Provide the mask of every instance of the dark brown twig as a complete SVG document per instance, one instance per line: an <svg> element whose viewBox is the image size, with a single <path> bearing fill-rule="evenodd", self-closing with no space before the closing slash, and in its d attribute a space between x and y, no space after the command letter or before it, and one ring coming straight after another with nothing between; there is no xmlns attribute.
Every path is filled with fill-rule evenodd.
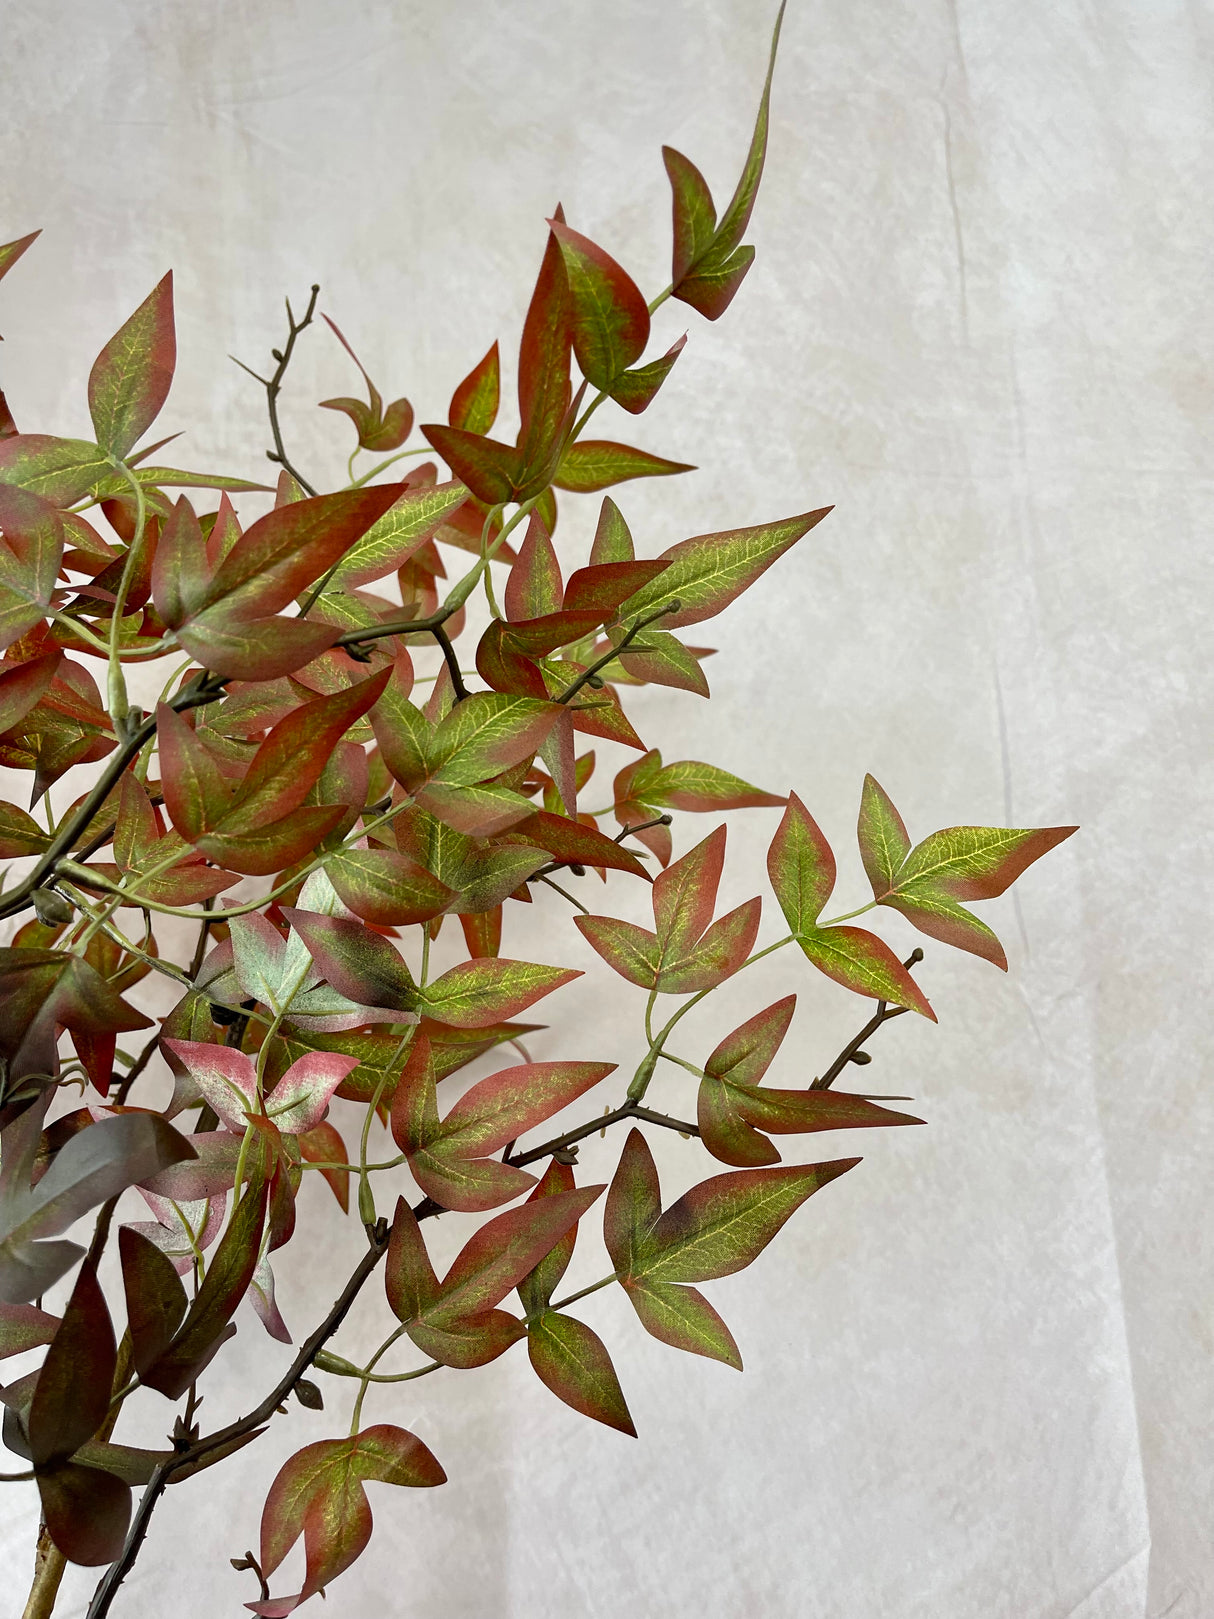
<svg viewBox="0 0 1214 1619"><path fill-rule="evenodd" d="M618 644L584 670L553 700L562 704L568 703L585 685L593 681L600 670L609 664L647 627L663 617L680 610L681 603L676 599L666 604L654 613L633 623Z"/></svg>
<svg viewBox="0 0 1214 1619"><path fill-rule="evenodd" d="M850 1061L854 1060L867 1040L885 1023L906 1012L910 1008L899 1006L890 1008L885 1001L879 1001L876 1013L863 1028L843 1049L824 1073L812 1082L811 1089L829 1088ZM924 951L917 946L903 964L908 969L924 960Z"/></svg>
<svg viewBox="0 0 1214 1619"><path fill-rule="evenodd" d="M313 284L308 305L302 320L296 323L289 299L285 301L288 321L288 336L284 349L271 351L278 365L271 378L264 378L238 359L234 362L266 388L268 413L275 446L275 450L266 452L268 459L282 466L309 496L316 496L317 490L300 474L287 457L278 416L277 402L286 371L290 363L297 338L312 322L320 289L318 284Z"/></svg>
<svg viewBox="0 0 1214 1619"><path fill-rule="evenodd" d="M150 715L126 738L109 758L95 785L74 814L66 818L36 865L26 878L0 899L0 917L11 915L30 906L35 889L44 885L90 824L130 764L156 732L155 718ZM180 712L219 700L224 694L225 678L204 672L170 700L168 706Z"/></svg>

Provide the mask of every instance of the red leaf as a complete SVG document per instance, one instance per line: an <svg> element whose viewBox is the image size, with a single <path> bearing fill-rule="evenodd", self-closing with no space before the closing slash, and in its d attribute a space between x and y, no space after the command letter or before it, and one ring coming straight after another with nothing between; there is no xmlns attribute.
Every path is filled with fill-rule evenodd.
<svg viewBox="0 0 1214 1619"><path fill-rule="evenodd" d="M634 924L610 917L577 915L572 919L587 941L611 967L628 981L647 989L656 988L661 952L656 935Z"/></svg>
<svg viewBox="0 0 1214 1619"><path fill-rule="evenodd" d="M376 1425L346 1439L322 1441L304 1447L284 1464L273 1482L263 1511L261 1527L261 1565L267 1577L278 1568L301 1534L305 1539L307 1578L298 1598L246 1604L253 1612L269 1616L284 1614L331 1582L357 1559L370 1539L374 1522L363 1485L370 1480L411 1487L431 1487L444 1483L446 1475L429 1449L412 1433L390 1425Z"/></svg>
<svg viewBox="0 0 1214 1619"><path fill-rule="evenodd" d="M41 1367L27 1423L31 1459L37 1468L66 1458L95 1435L108 1414L116 1361L116 1344L110 1316L91 1262L83 1264L62 1320Z"/></svg>
<svg viewBox="0 0 1214 1619"><path fill-rule="evenodd" d="M622 372L641 356L649 338L650 317L644 296L619 264L592 241L555 219L548 222L560 246L570 298L572 344L583 374L596 389L609 390Z"/></svg>
<svg viewBox="0 0 1214 1619"><path fill-rule="evenodd" d="M420 431L474 496L490 507L512 500L521 484L522 461L519 453L515 448L484 436L441 424L421 424Z"/></svg>
<svg viewBox="0 0 1214 1619"><path fill-rule="evenodd" d="M477 434L487 434L496 419L500 395L500 362L498 345L496 340L487 353L457 387L452 397L448 414L449 426Z"/></svg>
<svg viewBox="0 0 1214 1619"><path fill-rule="evenodd" d="M557 444L570 403L570 351L571 341L569 299L560 246L550 229L537 281L524 323L519 354L518 395L521 426L518 440L524 464L530 468L545 462ZM558 204L554 219L563 224L564 213Z"/></svg>

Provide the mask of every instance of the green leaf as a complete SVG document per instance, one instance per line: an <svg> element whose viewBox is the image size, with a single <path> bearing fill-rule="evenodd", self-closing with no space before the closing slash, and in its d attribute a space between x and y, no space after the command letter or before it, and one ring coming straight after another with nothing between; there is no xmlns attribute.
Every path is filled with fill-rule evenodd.
<svg viewBox="0 0 1214 1619"><path fill-rule="evenodd" d="M627 1283L625 1291L641 1323L650 1335L673 1347L714 1359L741 1370L742 1358L730 1331L712 1305L694 1287L643 1280Z"/></svg>
<svg viewBox="0 0 1214 1619"><path fill-rule="evenodd" d="M131 1227L122 1227L118 1234L133 1365L143 1379L167 1348L184 1319L188 1306L187 1294L170 1259L144 1235Z"/></svg>
<svg viewBox="0 0 1214 1619"><path fill-rule="evenodd" d="M589 560L592 566L634 561L635 554L632 537L627 524L616 504L609 496L605 496L601 505L596 531Z"/></svg>
<svg viewBox="0 0 1214 1619"><path fill-rule="evenodd" d="M551 1392L578 1412L635 1438L637 1433L607 1349L590 1327L568 1315L550 1310L528 1326L528 1349L532 1367Z"/></svg>
<svg viewBox="0 0 1214 1619"><path fill-rule="evenodd" d="M620 265L592 241L556 219L548 221L560 247L571 303L571 334L574 351L583 374L594 388L609 391L619 376L641 356L649 337L650 317L644 296Z"/></svg>
<svg viewBox="0 0 1214 1619"><path fill-rule="evenodd" d="M664 355L638 368L622 372L616 379L611 389L611 397L629 413L640 414L650 405L685 346L686 338L685 333Z"/></svg>
<svg viewBox="0 0 1214 1619"><path fill-rule="evenodd" d="M656 934L634 924L610 917L577 915L572 919L585 939L613 969L630 982L647 989L656 988L661 952Z"/></svg>
<svg viewBox="0 0 1214 1619"><path fill-rule="evenodd" d="M344 903L361 918L376 925L406 925L426 921L446 911L454 896L451 890L417 863L394 851L385 849L340 850L326 859L325 868Z"/></svg>
<svg viewBox="0 0 1214 1619"><path fill-rule="evenodd" d="M678 599L680 610L662 619L662 628L670 630L715 616L751 585L800 538L825 517L832 508L828 507L775 523L695 537L672 546L660 556L671 565L650 584L642 588L622 606L621 617L648 616L665 604Z"/></svg>
<svg viewBox="0 0 1214 1619"><path fill-rule="evenodd" d="M693 1188L663 1213L642 1239L630 1275L649 1283L693 1283L731 1275L753 1262L807 1197L860 1162L852 1158L814 1165L742 1170L715 1176Z"/></svg>
<svg viewBox="0 0 1214 1619"><path fill-rule="evenodd" d="M443 484L409 488L354 544L343 557L330 579L327 588L331 590L351 590L391 573L404 564L467 499L468 489L458 481Z"/></svg>
<svg viewBox="0 0 1214 1619"><path fill-rule="evenodd" d="M565 447L552 479L556 487L578 493L592 493L621 482L640 477L661 476L695 470L694 466L662 458L631 446L608 441L579 439Z"/></svg>
<svg viewBox="0 0 1214 1619"><path fill-rule="evenodd" d="M459 964L419 991L419 1010L441 1023L464 1029L481 1028L516 1015L544 996L581 975L578 971L498 958L486 958Z"/></svg>
<svg viewBox="0 0 1214 1619"><path fill-rule="evenodd" d="M1030 865L1079 829L1071 826L1036 829L1012 829L965 826L947 828L930 836L913 848L901 818L885 790L869 774L864 783L858 827L861 854L877 902L897 910L928 936L983 957L1006 971L1006 956L994 933L959 902L997 897Z"/></svg>
<svg viewBox="0 0 1214 1619"><path fill-rule="evenodd" d="M17 434L0 439L0 483L25 488L59 507L71 505L91 493L114 473L107 455L96 445L89 442L37 434Z"/></svg>
<svg viewBox="0 0 1214 1619"><path fill-rule="evenodd" d="M158 415L170 389L176 361L173 309L172 275L170 271L101 351L91 371L88 384L89 408L99 447L121 460L125 457Z"/></svg>
<svg viewBox="0 0 1214 1619"><path fill-rule="evenodd" d="M490 692L476 693L457 704L434 732L433 755L437 764L430 779L445 786L464 787L483 782L536 753L561 712L560 705L525 697Z"/></svg>
<svg viewBox="0 0 1214 1619"><path fill-rule="evenodd" d="M768 852L768 869L772 887L799 945L810 961L832 979L859 994L906 1006L936 1022L935 1013L909 972L881 939L863 929L844 925L821 927L817 921L835 885L836 863L827 840L796 794L792 794Z"/></svg>
<svg viewBox="0 0 1214 1619"><path fill-rule="evenodd" d="M756 788L735 775L714 765L684 759L662 766L646 782L640 796L655 806L704 813L747 807L778 807L786 804L786 798Z"/></svg>

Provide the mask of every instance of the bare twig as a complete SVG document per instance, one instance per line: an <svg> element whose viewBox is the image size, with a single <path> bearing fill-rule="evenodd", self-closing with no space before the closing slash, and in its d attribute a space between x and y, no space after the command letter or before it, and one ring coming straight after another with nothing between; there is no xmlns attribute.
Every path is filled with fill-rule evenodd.
<svg viewBox="0 0 1214 1619"><path fill-rule="evenodd" d="M266 388L268 413L275 446L274 451L266 451L267 458L283 467L308 495L316 496L317 490L300 474L287 457L279 421L277 403L286 371L290 363L297 338L312 322L320 289L318 284L313 284L307 308L301 321L295 321L289 298L286 302L288 325L288 336L284 349L272 349L272 356L278 364L270 379L264 378L239 360L234 361Z"/></svg>
<svg viewBox="0 0 1214 1619"><path fill-rule="evenodd" d="M876 1013L854 1038L843 1049L822 1076L814 1080L810 1088L829 1088L850 1061L855 1061L866 1041L885 1023L909 1010L904 1006L889 1007L886 1002L879 1000ZM917 946L903 964L908 969L924 960L924 951Z"/></svg>

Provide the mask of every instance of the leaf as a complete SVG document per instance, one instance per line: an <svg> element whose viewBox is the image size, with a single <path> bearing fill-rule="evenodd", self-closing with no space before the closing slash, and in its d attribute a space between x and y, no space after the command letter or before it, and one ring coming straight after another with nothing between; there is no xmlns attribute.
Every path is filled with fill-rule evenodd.
<svg viewBox="0 0 1214 1619"><path fill-rule="evenodd" d="M656 1166L645 1138L634 1126L629 1133L609 1189L604 1211L604 1242L615 1270L622 1275L633 1275L644 1240L661 1214L660 1188Z"/></svg>
<svg viewBox="0 0 1214 1619"><path fill-rule="evenodd" d="M775 894L803 952L824 974L857 993L905 1006L936 1022L935 1014L913 978L883 941L865 930L845 925L818 926L818 918L835 885L836 865L829 843L794 792L768 852L768 869Z"/></svg>
<svg viewBox="0 0 1214 1619"><path fill-rule="evenodd" d="M635 1438L637 1433L607 1349L590 1327L568 1315L550 1310L528 1326L528 1353L534 1370L551 1392L578 1412Z"/></svg>
<svg viewBox="0 0 1214 1619"><path fill-rule="evenodd" d="M176 362L172 282L170 271L101 351L91 371L87 386L90 412L100 448L119 459L124 458L156 418L169 392Z"/></svg>
<svg viewBox="0 0 1214 1619"><path fill-rule="evenodd" d="M307 1162L332 1166L348 1163L348 1152L342 1136L333 1124L327 1121L322 1121L296 1136L302 1158ZM349 1170L339 1167L321 1167L320 1173L333 1192L343 1212L349 1213Z"/></svg>
<svg viewBox="0 0 1214 1619"><path fill-rule="evenodd" d="M246 1604L255 1614L282 1615L329 1584L356 1560L370 1540L373 1524L364 1484L371 1481L410 1487L430 1487L445 1483L446 1475L429 1449L411 1432L381 1423L346 1439L321 1441L304 1447L285 1463L274 1479L262 1515L260 1552L262 1572L269 1577L280 1565L302 1533L308 1562L305 1583L298 1597Z"/></svg>
<svg viewBox="0 0 1214 1619"><path fill-rule="evenodd" d="M650 405L685 346L687 338L685 333L664 355L638 368L622 372L616 379L611 389L611 397L629 413L640 414Z"/></svg>
<svg viewBox="0 0 1214 1619"><path fill-rule="evenodd" d="M63 553L64 535L62 521L52 505L36 493L0 482L0 530L4 536L0 546L0 648L6 648L41 622L48 611Z"/></svg>
<svg viewBox="0 0 1214 1619"><path fill-rule="evenodd" d="M1037 829L1010 829L967 826L947 828L930 836L912 849L903 822L888 796L871 775L865 778L858 829L862 857L877 902L898 910L925 934L980 956L1007 971L1007 959L996 936L959 902L1000 896L1027 867L1079 829L1072 826Z"/></svg>
<svg viewBox="0 0 1214 1619"><path fill-rule="evenodd" d="M168 1347L184 1318L188 1307L188 1299L173 1264L161 1250L140 1232L128 1226L119 1230L119 1241L132 1359L136 1371L142 1379Z"/></svg>
<svg viewBox="0 0 1214 1619"><path fill-rule="evenodd" d="M43 1517L52 1543L71 1562L86 1566L99 1566L112 1563L122 1550L130 1520L131 1496L130 1486L107 1470L66 1461L51 1465L39 1474L38 1483Z"/></svg>
<svg viewBox="0 0 1214 1619"><path fill-rule="evenodd" d="M673 1347L714 1359L741 1370L742 1358L730 1331L714 1307L693 1287L645 1280L631 1284L625 1291L646 1332Z"/></svg>
<svg viewBox="0 0 1214 1619"><path fill-rule="evenodd" d="M696 470L692 465L666 459L630 446L610 441L579 439L565 447L552 479L556 487L578 493L592 493L621 482L640 477L661 476Z"/></svg>
<svg viewBox="0 0 1214 1619"><path fill-rule="evenodd" d="M220 819L210 823L208 829L232 835L248 834L298 808L321 776L337 744L350 727L378 701L392 672L388 668L341 691L306 702L276 724L258 749L236 793Z"/></svg>
<svg viewBox="0 0 1214 1619"><path fill-rule="evenodd" d="M650 320L645 300L639 289L618 263L593 242L555 218L548 223L560 247L570 297L572 345L583 374L594 388L609 392L618 377L641 356L648 341Z"/></svg>
<svg viewBox="0 0 1214 1619"><path fill-rule="evenodd" d="M857 1164L858 1157L814 1165L742 1170L715 1176L691 1189L659 1217L643 1239L631 1274L650 1283L692 1283L726 1276L747 1267L771 1241L794 1211L813 1193Z"/></svg>
<svg viewBox="0 0 1214 1619"><path fill-rule="evenodd" d="M0 1304L0 1358L6 1358L50 1343L59 1325L59 1319L30 1304Z"/></svg>
<svg viewBox="0 0 1214 1619"><path fill-rule="evenodd" d="M701 175L688 160L670 148L663 148L674 197L674 225L673 296L688 303L712 320L719 318L732 299L754 256L752 248L739 246L750 218L763 169L767 139L771 85L784 9L782 0L773 32L767 74L746 163L733 196L719 224L715 223L712 201Z"/></svg>
<svg viewBox="0 0 1214 1619"><path fill-rule="evenodd" d="M0 665L0 732L9 731L33 709L48 689L62 659L62 652L57 650L27 662L10 666Z"/></svg>
<svg viewBox="0 0 1214 1619"><path fill-rule="evenodd" d="M592 566L634 561L634 548L631 533L616 503L606 495L602 502L589 562Z"/></svg>
<svg viewBox="0 0 1214 1619"><path fill-rule="evenodd" d="M571 332L568 287L559 243L550 228L537 280L526 315L520 345L518 376L518 398L521 427L518 441L524 465L531 468L545 463L557 444L571 400L570 365ZM565 220L559 203L553 217L559 223Z"/></svg>
<svg viewBox="0 0 1214 1619"><path fill-rule="evenodd" d="M173 1164L194 1156L194 1148L159 1116L133 1113L99 1121L76 1133L57 1153L49 1169L32 1190L18 1183L8 1188L0 1206L0 1301L23 1304L45 1292L79 1257L81 1249L69 1242L43 1243L35 1239L55 1237L107 1198Z"/></svg>
<svg viewBox="0 0 1214 1619"><path fill-rule="evenodd" d="M905 825L887 794L870 774L866 774L862 792L857 835L864 868L878 900L888 894L893 887L897 871L902 867L912 847Z"/></svg>
<svg viewBox="0 0 1214 1619"><path fill-rule="evenodd" d="M441 914L448 908L454 896L451 890L418 863L394 851L385 849L340 850L326 859L325 868L344 903L361 918L377 925L404 925L423 922Z"/></svg>
<svg viewBox="0 0 1214 1619"><path fill-rule="evenodd" d="M404 961L388 941L359 922L285 907L283 914L297 932L326 980L341 994L358 1003L411 1013L419 1004L419 993Z"/></svg>
<svg viewBox="0 0 1214 1619"><path fill-rule="evenodd" d="M520 840L532 843L564 862L627 871L642 878L648 875L643 865L634 854L590 825L545 811L536 811L512 826L508 834L512 842Z"/></svg>
<svg viewBox="0 0 1214 1619"><path fill-rule="evenodd" d="M427 1194L446 1207L472 1212L494 1207L534 1185L534 1177L490 1156L512 1140L555 1114L613 1071L614 1065L587 1063L528 1064L494 1074L471 1088L444 1119L439 1119L429 1041L419 1035L395 1091L392 1112L392 1131L397 1144L408 1154L413 1175Z"/></svg>
<svg viewBox="0 0 1214 1619"><path fill-rule="evenodd" d="M561 570L547 529L538 514L532 512L525 538L511 570L503 596L503 606L507 620L513 622L535 619L561 611L563 590Z"/></svg>
<svg viewBox="0 0 1214 1619"><path fill-rule="evenodd" d="M108 1415L117 1355L113 1326L92 1264L87 1262L81 1268L65 1313L40 1370L27 1424L31 1460L37 1469L68 1457L95 1434Z"/></svg>
<svg viewBox="0 0 1214 1619"><path fill-rule="evenodd" d="M662 553L660 559L669 563L666 571L623 604L621 616L649 616L664 604L678 599L680 610L663 618L662 628L669 630L703 621L718 614L761 576L778 558L834 508L827 507L779 522L695 537L678 543Z"/></svg>
<svg viewBox="0 0 1214 1619"><path fill-rule="evenodd" d="M441 424L427 423L420 426L421 433L447 463L455 475L477 499L489 506L502 504L513 499L521 486L522 462L518 449L484 436Z"/></svg>
<svg viewBox="0 0 1214 1619"><path fill-rule="evenodd" d="M437 728L433 740L433 754L436 764L431 780L449 786L464 787L483 782L536 753L561 711L559 705L525 697L490 692L475 693L458 704Z"/></svg>
<svg viewBox="0 0 1214 1619"><path fill-rule="evenodd" d="M231 1334L230 1319L249 1288L260 1254L269 1187L265 1180L254 1180L239 1200L183 1322L166 1350L140 1379L173 1401L180 1397Z"/></svg>
<svg viewBox="0 0 1214 1619"><path fill-rule="evenodd" d="M663 767L658 754L658 766L639 793L645 802L658 807L705 813L747 807L783 806L787 799L756 788L731 773L713 765L691 760L677 761Z"/></svg>
<svg viewBox="0 0 1214 1619"><path fill-rule="evenodd" d="M69 506L95 490L114 472L108 457L97 445L88 442L37 434L14 434L0 439L0 483L24 488L58 506Z"/></svg>
<svg viewBox="0 0 1214 1619"><path fill-rule="evenodd" d="M537 1315L547 1307L569 1264L575 1247L578 1228L576 1222L564 1235L517 1284L518 1297L527 1316ZM573 1191L576 1184L572 1166L553 1157L549 1161L546 1171L530 1195L528 1202Z"/></svg>
<svg viewBox="0 0 1214 1619"><path fill-rule="evenodd" d="M371 525L342 558L329 580L326 590L351 590L391 573L403 565L467 499L468 491L462 483L449 482L444 484L407 488L386 512Z"/></svg>
<svg viewBox="0 0 1214 1619"><path fill-rule="evenodd" d="M275 509L254 523L232 546L213 575L199 608L187 619L170 626L191 655L216 672L235 679L268 680L300 667L331 645L339 632L327 625L273 617L316 578L332 567L405 491L399 483L347 491L301 500Z"/></svg>
<svg viewBox="0 0 1214 1619"><path fill-rule="evenodd" d="M718 1160L744 1167L779 1162L780 1153L761 1131L779 1134L918 1122L910 1116L885 1109L863 1098L823 1089L799 1091L762 1088L760 1082L788 1030L795 1005L795 996L788 996L754 1016L723 1039L707 1060L699 1093L697 1120L705 1146Z"/></svg>
<svg viewBox="0 0 1214 1619"><path fill-rule="evenodd" d="M354 1056L338 1053L314 1052L299 1058L286 1072L266 1099L266 1111L282 1134L296 1134L309 1131L319 1124L336 1089L358 1063Z"/></svg>
<svg viewBox="0 0 1214 1619"><path fill-rule="evenodd" d="M0 859L13 859L26 855L41 854L50 844L50 837L27 812L12 804L0 801Z"/></svg>
<svg viewBox="0 0 1214 1619"><path fill-rule="evenodd" d="M499 958L484 958L457 965L418 992L418 1009L441 1023L464 1029L484 1028L504 1018L513 1017L556 989L580 976L580 972Z"/></svg>
<svg viewBox="0 0 1214 1619"><path fill-rule="evenodd" d="M584 916L579 914L572 919L585 939L613 969L630 982L647 989L656 988L661 952L656 935L634 924L614 918L599 916Z"/></svg>
<svg viewBox="0 0 1214 1619"><path fill-rule="evenodd" d="M500 395L500 361L498 344L496 340L487 353L457 387L452 397L448 413L449 426L476 434L487 434L496 420Z"/></svg>
<svg viewBox="0 0 1214 1619"><path fill-rule="evenodd" d="M389 1288L389 1298L419 1349L445 1364L464 1368L487 1363L523 1335L523 1324L495 1307L566 1234L605 1188L596 1186L534 1199L487 1222L466 1243L435 1294L423 1269L417 1272L422 1288Z"/></svg>

